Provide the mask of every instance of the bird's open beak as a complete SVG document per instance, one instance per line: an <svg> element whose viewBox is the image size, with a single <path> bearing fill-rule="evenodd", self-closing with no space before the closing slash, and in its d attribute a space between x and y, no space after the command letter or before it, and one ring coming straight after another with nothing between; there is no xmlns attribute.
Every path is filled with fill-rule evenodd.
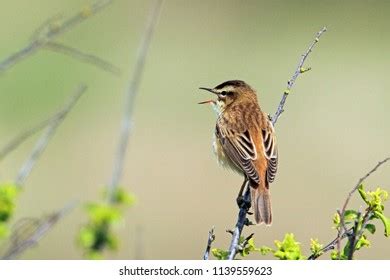
<svg viewBox="0 0 390 280"><path fill-rule="evenodd" d="M217 102L214 100L207 100L205 101L197 103L200 104L210 104L210 103L214 104ZM199 89L208 91L215 94L217 93L212 89L210 88L201 87Z"/></svg>

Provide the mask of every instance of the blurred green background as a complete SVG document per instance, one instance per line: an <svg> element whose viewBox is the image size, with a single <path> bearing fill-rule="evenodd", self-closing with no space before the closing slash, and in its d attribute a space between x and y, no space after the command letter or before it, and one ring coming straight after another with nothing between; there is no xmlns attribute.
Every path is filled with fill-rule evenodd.
<svg viewBox="0 0 390 280"><path fill-rule="evenodd" d="M195 1L165 0L148 56L144 74L135 106L134 127L129 146L122 185L137 196L137 204L126 213L126 219L116 228L122 242L118 252L105 255L111 259L200 259L205 248L208 230L215 224L217 238L213 246L227 248L230 235L224 231L233 227L237 216L236 196L243 178L218 166L211 149L211 140L216 118L210 107L195 104L210 96L198 90L199 86L211 87L230 79L243 79L257 89L262 109L273 114L301 55L318 31L325 25L329 28L306 63L314 69L299 78L276 126L280 157L279 169L276 180L271 186L274 221L272 227L257 226L246 229L247 233L255 232L256 245L273 245L273 239L281 240L286 232L293 232L302 244L307 256L310 238L314 237L325 243L333 239L337 233L331 229L333 213L341 207L348 192L361 176L389 153L390 55L390 1ZM136 51L152 1L135 1L117 0L100 13L58 37L58 41L104 58L123 69L122 75L117 77L63 55L43 50L22 61L0 76L0 147L15 135L50 115L61 107L78 83L85 82L90 88L61 126L29 178L19 200L15 221L22 217L39 217L62 207L70 200L75 199L82 203L101 199L102 186L110 179L123 107L122 101L134 63ZM54 15L62 14L67 18L92 1L70 0L3 0L0 11L0 60L27 44L32 32L43 22ZM22 259L80 259L83 253L75 246L75 237L81 225L86 222L85 212L79 207L61 221L37 246L23 255ZM11 181L36 140L36 135L0 163L0 181ZM389 259L390 241L383 236L382 226L378 225L378 233L372 238L372 248L357 252L356 257L362 259ZM367 188L375 188L379 185L390 191L389 166L385 166L367 180ZM350 205L359 209L361 202L356 196Z"/></svg>

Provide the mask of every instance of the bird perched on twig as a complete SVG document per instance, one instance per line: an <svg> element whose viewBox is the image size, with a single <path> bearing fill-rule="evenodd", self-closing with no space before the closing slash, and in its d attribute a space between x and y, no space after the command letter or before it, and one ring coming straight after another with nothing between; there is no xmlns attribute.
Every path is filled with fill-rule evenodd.
<svg viewBox="0 0 390 280"><path fill-rule="evenodd" d="M243 203L251 203L253 208L256 224L264 223L269 226L272 222L272 215L269 186L274 180L277 169L278 157L274 128L268 115L263 112L259 106L255 90L243 81L237 80L229 80L213 88L200 88L216 95L218 99L201 102L198 104L212 104L217 114L217 118L213 148L218 160L221 165L228 167L237 172L244 175L245 178L237 198L237 203L241 207ZM242 194L246 186L251 188L251 202L244 201Z"/></svg>

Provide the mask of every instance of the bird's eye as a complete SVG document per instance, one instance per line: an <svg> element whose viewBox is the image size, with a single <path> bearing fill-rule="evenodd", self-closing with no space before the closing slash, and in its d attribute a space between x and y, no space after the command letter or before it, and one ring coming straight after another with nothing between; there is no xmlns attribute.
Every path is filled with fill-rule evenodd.
<svg viewBox="0 0 390 280"><path fill-rule="evenodd" d="M221 97L226 97L227 96L227 92L226 91L222 91L220 94Z"/></svg>

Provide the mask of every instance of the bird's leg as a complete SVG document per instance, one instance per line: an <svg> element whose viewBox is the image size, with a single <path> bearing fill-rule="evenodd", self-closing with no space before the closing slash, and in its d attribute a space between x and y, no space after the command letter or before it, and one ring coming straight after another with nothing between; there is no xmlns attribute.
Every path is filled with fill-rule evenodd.
<svg viewBox="0 0 390 280"><path fill-rule="evenodd" d="M251 202L246 200L243 194L245 187L248 185L249 188L249 184L248 183L249 181L247 177L245 177L244 181L241 187L237 197L236 200L238 207L240 208L244 207L248 209L250 208L250 204Z"/></svg>

